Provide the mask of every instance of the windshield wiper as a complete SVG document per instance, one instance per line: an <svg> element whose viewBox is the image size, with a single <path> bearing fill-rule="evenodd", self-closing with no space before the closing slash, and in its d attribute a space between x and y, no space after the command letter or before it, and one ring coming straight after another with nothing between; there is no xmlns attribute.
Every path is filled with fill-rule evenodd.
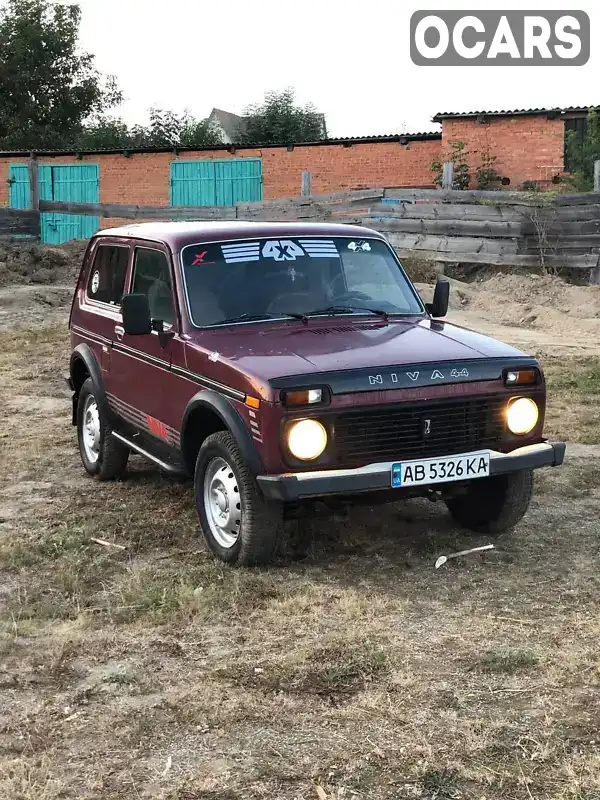
<svg viewBox="0 0 600 800"><path fill-rule="evenodd" d="M306 314L290 312L279 312L275 313L251 314L247 313L217 321L213 325L226 324L240 322L262 321L264 320L277 319L283 317L288 317L300 320L306 322L308 318Z"/></svg>
<svg viewBox="0 0 600 800"><path fill-rule="evenodd" d="M311 312L307 312L306 316L327 315L347 314L356 311L365 311L378 316L387 321L389 317L389 313L381 309L360 306L332 305L322 309L317 309Z"/></svg>

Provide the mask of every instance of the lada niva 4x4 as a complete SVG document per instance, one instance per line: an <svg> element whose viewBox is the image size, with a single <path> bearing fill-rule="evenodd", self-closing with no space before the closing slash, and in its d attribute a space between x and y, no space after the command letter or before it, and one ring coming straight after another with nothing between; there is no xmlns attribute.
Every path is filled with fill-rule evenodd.
<svg viewBox="0 0 600 800"><path fill-rule="evenodd" d="M196 222L139 224L99 231L89 242L70 313L71 354L68 381L73 394L73 424L77 426L81 458L88 473L103 481L122 477L131 453L141 454L166 471L192 476L199 522L209 548L223 561L237 565L263 564L273 557L286 519L314 508L424 496L443 500L457 524L475 532L495 534L512 529L525 514L532 494L534 469L562 464L566 445L543 438L546 390L541 364L517 349L443 320L448 309L449 282L438 280L432 303L423 303L385 236L366 228L342 224Z"/></svg>

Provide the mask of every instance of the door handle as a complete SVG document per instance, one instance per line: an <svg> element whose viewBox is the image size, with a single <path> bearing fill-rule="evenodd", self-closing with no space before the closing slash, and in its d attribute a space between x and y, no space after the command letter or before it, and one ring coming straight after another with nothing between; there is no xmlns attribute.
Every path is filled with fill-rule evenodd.
<svg viewBox="0 0 600 800"><path fill-rule="evenodd" d="M125 332L124 328L119 325L114 326L114 331L117 339L120 341L123 339Z"/></svg>

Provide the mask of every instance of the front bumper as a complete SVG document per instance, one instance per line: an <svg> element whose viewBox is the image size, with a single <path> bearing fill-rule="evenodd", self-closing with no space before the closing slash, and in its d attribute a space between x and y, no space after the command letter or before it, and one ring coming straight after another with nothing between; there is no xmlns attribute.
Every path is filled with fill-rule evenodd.
<svg viewBox="0 0 600 800"><path fill-rule="evenodd" d="M328 470L272 475L258 475L257 481L263 493L267 498L282 501L294 501L306 498L340 494L352 494L360 492L391 489L391 474L392 462L379 462L355 469ZM490 457L490 476L559 465L563 463L566 447L562 442L550 443L545 442L520 448L508 454L492 451ZM445 484L435 484L439 487Z"/></svg>

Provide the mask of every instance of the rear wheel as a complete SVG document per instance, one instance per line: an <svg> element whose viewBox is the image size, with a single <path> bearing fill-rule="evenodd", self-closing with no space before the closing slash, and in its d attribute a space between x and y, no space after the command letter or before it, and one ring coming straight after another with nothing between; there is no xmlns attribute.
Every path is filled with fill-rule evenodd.
<svg viewBox="0 0 600 800"><path fill-rule="evenodd" d="M446 504L455 521L460 525L477 533L499 534L512 529L520 522L528 509L533 491L533 471L524 471L472 481L466 493L447 500Z"/></svg>
<svg viewBox="0 0 600 800"><path fill-rule="evenodd" d="M77 408L77 426L80 454L83 465L88 474L95 476L100 480L109 480L121 477L125 471L130 450L112 436L108 421L102 411L93 382L89 377L80 389Z"/></svg>
<svg viewBox="0 0 600 800"><path fill-rule="evenodd" d="M267 563L273 556L283 528L283 515L281 506L265 500L247 466L233 436L226 430L211 435L204 442L198 455L195 472L195 496L197 512L204 537L210 550L224 562L238 566L252 566Z"/></svg>

